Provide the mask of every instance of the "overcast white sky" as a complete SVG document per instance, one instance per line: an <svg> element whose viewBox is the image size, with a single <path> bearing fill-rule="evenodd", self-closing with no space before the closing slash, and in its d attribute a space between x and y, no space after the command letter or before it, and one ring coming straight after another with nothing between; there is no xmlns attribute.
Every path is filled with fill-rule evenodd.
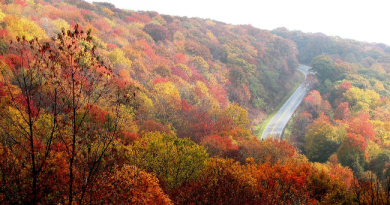
<svg viewBox="0 0 390 205"><path fill-rule="evenodd" d="M97 1L102 2L109 2L113 4L118 8L126 9L130 10L155 11L161 14L166 14L178 16L196 17L207 18L231 24L250 24L255 27L262 29L270 30L280 27L285 27L291 30L298 30L315 33L320 32L330 35L362 41L382 43L390 45L390 1L386 0L372 0L368 1L358 0L353 1L349 0L240 0L231 1L227 0L154 0L86 0L89 2Z"/></svg>

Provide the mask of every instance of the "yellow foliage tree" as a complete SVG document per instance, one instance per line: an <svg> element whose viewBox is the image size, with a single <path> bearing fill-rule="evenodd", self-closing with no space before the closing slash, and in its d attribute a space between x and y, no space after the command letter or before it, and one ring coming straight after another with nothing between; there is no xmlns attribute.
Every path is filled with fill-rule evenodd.
<svg viewBox="0 0 390 205"><path fill-rule="evenodd" d="M102 10L104 14L111 17L114 13L114 12L107 8L103 8Z"/></svg>
<svg viewBox="0 0 390 205"><path fill-rule="evenodd" d="M369 108L374 109L377 107L380 99L380 97L378 93L372 90L364 90L357 87L353 87L343 94L344 98L349 104L353 113L357 113L360 111L367 111Z"/></svg>
<svg viewBox="0 0 390 205"><path fill-rule="evenodd" d="M187 75L187 76L191 77L192 75L192 74L191 70L188 68L189 67L183 64L177 64L176 66L183 70Z"/></svg>
<svg viewBox="0 0 390 205"><path fill-rule="evenodd" d="M181 98L178 89L174 86L172 82L167 82L165 83L157 83L154 87L154 93L153 91L154 97L154 113L156 117L166 123L171 122L175 119L176 112L181 109Z"/></svg>
<svg viewBox="0 0 390 205"><path fill-rule="evenodd" d="M213 26L217 24L213 21L211 20L210 20L206 20L206 22L205 23L210 26Z"/></svg>
<svg viewBox="0 0 390 205"><path fill-rule="evenodd" d="M38 37L39 39L46 38L48 38L47 37L44 30L42 30L39 26L35 24L35 22L25 19L20 19L14 16L10 16L8 14L4 19L5 24L6 22L6 28L9 32L11 37L14 38L17 36L21 37L26 36L24 37L28 40L34 39L32 38Z"/></svg>
<svg viewBox="0 0 390 205"><path fill-rule="evenodd" d="M166 23L165 19L159 15L156 16L152 18L152 23L154 23L160 25L165 25Z"/></svg>
<svg viewBox="0 0 390 205"><path fill-rule="evenodd" d="M3 22L3 20L6 15L7 14L4 14L1 10L0 12L0 22Z"/></svg>
<svg viewBox="0 0 390 205"><path fill-rule="evenodd" d="M116 27L116 23L107 18L104 18L111 27Z"/></svg>
<svg viewBox="0 0 390 205"><path fill-rule="evenodd" d="M127 58L126 58L124 53L121 49L117 48L107 54L107 56L110 60L114 66L119 66L121 65L127 68L131 68L132 64L132 62Z"/></svg>
<svg viewBox="0 0 390 205"><path fill-rule="evenodd" d="M385 144L389 144L390 142L390 122L384 122L377 120L373 121L372 122L373 126L377 137Z"/></svg>
<svg viewBox="0 0 390 205"><path fill-rule="evenodd" d="M240 128L244 129L248 126L250 122L248 118L248 114L247 110L241 107L236 103L228 106L224 112L224 114L228 117L232 119L236 126L240 127Z"/></svg>
<svg viewBox="0 0 390 205"><path fill-rule="evenodd" d="M378 157L378 155L382 152L382 148L379 145L372 141L370 141L367 143L367 147L366 152L368 153L369 157L369 159L370 161Z"/></svg>
<svg viewBox="0 0 390 205"><path fill-rule="evenodd" d="M5 6L5 8L3 7L5 11L8 15L12 15L14 16L21 17L22 15L23 7L21 5L17 4L9 4Z"/></svg>
<svg viewBox="0 0 390 205"><path fill-rule="evenodd" d="M56 27L57 28L53 29L55 32L59 32L63 29L61 28L68 29L70 28L70 25L64 20L59 18L59 19L54 20L53 22Z"/></svg>

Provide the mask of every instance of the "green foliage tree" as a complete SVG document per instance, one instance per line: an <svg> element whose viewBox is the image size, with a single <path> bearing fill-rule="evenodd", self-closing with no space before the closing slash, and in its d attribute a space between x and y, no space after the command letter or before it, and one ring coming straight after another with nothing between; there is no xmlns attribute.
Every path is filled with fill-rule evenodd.
<svg viewBox="0 0 390 205"><path fill-rule="evenodd" d="M257 108L263 108L266 104L266 103L263 98L258 98L253 100L253 105Z"/></svg>
<svg viewBox="0 0 390 205"><path fill-rule="evenodd" d="M127 157L130 163L142 169L151 171L157 174L164 182L169 190L179 186L184 183L187 183L197 178L201 173L205 165L205 161L208 157L207 152L200 146L196 144L188 138L180 139L175 136L170 136L166 134L161 134L157 132L149 132L141 137L141 139L134 142L134 144L127 147L128 152Z"/></svg>
<svg viewBox="0 0 390 205"><path fill-rule="evenodd" d="M367 164L366 159L365 153L367 146L367 145L363 137L361 135L349 134L351 133L347 134L337 152L337 157L339 162L344 166L348 166L354 171L354 175L359 178L360 177L362 177L362 175L365 170L366 164Z"/></svg>
<svg viewBox="0 0 390 205"><path fill-rule="evenodd" d="M339 144L336 139L334 132L334 128L327 118L322 112L319 117L310 125L306 133L305 138L305 151L306 155L310 161L319 162L326 162L333 153L337 151Z"/></svg>
<svg viewBox="0 0 390 205"><path fill-rule="evenodd" d="M335 77L336 66L334 62L330 57L322 55L315 57L311 63L311 68L310 70L315 73L317 77L321 82L321 83L325 83L326 80L329 80L334 83L336 75Z"/></svg>
<svg viewBox="0 0 390 205"><path fill-rule="evenodd" d="M383 152L379 153L379 155L374 159L370 161L369 165L369 169L375 173L377 177L381 180L385 180L386 178L390 177L389 172L390 174L389 169L386 164L390 163L390 151L388 150L384 150Z"/></svg>

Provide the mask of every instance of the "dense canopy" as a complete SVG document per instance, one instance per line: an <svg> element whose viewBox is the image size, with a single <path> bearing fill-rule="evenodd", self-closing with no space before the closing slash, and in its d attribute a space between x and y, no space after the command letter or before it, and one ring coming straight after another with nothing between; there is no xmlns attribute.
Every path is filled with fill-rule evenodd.
<svg viewBox="0 0 390 205"><path fill-rule="evenodd" d="M380 44L370 44L330 37L320 34L307 34L281 28L271 32L246 25L231 25L207 19L167 16L152 12L122 10L109 3L89 3L77 0L0 0L0 204L285 204L358 204L389 203L386 180L390 177L390 134L389 95L390 47ZM272 114L296 85L301 84L302 76L295 69L300 63L311 63L313 74L310 84L313 89L306 97L289 125L284 142L275 139L257 140L259 124Z"/></svg>

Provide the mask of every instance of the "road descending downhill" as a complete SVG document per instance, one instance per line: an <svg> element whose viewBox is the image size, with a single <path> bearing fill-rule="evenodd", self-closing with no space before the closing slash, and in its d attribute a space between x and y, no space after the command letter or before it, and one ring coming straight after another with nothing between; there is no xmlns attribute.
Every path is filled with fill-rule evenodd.
<svg viewBox="0 0 390 205"><path fill-rule="evenodd" d="M298 106L306 95L310 88L308 82L306 81L306 77L309 72L310 67L303 65L299 65L298 70L302 71L305 75L305 79L303 82L293 94L286 102L276 114L268 124L264 130L261 137L262 140L269 137L272 137L281 139L283 131L288 122Z"/></svg>

